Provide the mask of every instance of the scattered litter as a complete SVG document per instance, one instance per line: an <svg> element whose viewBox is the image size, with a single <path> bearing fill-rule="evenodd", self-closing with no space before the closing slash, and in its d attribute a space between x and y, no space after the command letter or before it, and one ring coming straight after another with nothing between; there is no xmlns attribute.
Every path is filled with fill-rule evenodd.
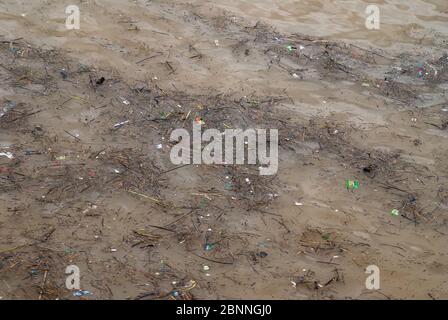
<svg viewBox="0 0 448 320"><path fill-rule="evenodd" d="M9 111L16 107L16 103L12 101L8 100L6 100L2 109L0 109L0 118L2 117Z"/></svg>
<svg viewBox="0 0 448 320"><path fill-rule="evenodd" d="M214 40L215 45L218 46L219 46L219 40Z"/></svg>
<svg viewBox="0 0 448 320"><path fill-rule="evenodd" d="M297 206L301 206L304 204L300 202L295 202L295 205Z"/></svg>
<svg viewBox="0 0 448 320"><path fill-rule="evenodd" d="M118 174L121 172L117 169L114 169L114 172Z"/></svg>
<svg viewBox="0 0 448 320"><path fill-rule="evenodd" d="M286 48L289 52L291 52L297 48L291 45L287 45Z"/></svg>
<svg viewBox="0 0 448 320"><path fill-rule="evenodd" d="M114 125L114 128L119 128L128 123L129 123L129 120L125 120L127 121L120 122Z"/></svg>
<svg viewBox="0 0 448 320"><path fill-rule="evenodd" d="M300 76L295 73L292 74L293 78L300 78L298 77Z"/></svg>
<svg viewBox="0 0 448 320"><path fill-rule="evenodd" d="M212 244L205 244L205 250L207 251L211 251L213 249L214 245Z"/></svg>
<svg viewBox="0 0 448 320"><path fill-rule="evenodd" d="M204 125L205 123L201 117L197 116L196 118L195 116L195 122L198 124Z"/></svg>
<svg viewBox="0 0 448 320"><path fill-rule="evenodd" d="M417 118L411 118L411 122L415 122L413 123L417 122Z"/></svg>
<svg viewBox="0 0 448 320"><path fill-rule="evenodd" d="M359 187L359 181L357 180L346 180L346 187L348 190L353 189L358 189Z"/></svg>
<svg viewBox="0 0 448 320"><path fill-rule="evenodd" d="M231 191L233 190L233 183L231 181L227 181L224 186L225 191L226 190Z"/></svg>
<svg viewBox="0 0 448 320"><path fill-rule="evenodd" d="M421 78L425 75L425 69L423 67L419 67L418 70L418 77Z"/></svg>
<svg viewBox="0 0 448 320"><path fill-rule="evenodd" d="M14 157L12 153L10 152L2 152L1 151L0 156L5 156L9 159L13 159Z"/></svg>
<svg viewBox="0 0 448 320"><path fill-rule="evenodd" d="M394 216L399 216L400 215L399 210L395 209L394 208L391 212L391 215Z"/></svg>
<svg viewBox="0 0 448 320"><path fill-rule="evenodd" d="M368 87L371 85L368 83L362 83L362 86L364 87Z"/></svg>
<svg viewBox="0 0 448 320"><path fill-rule="evenodd" d="M36 269L31 269L30 272L31 275L36 275L40 272Z"/></svg>
<svg viewBox="0 0 448 320"><path fill-rule="evenodd" d="M61 69L60 72L61 75L64 80L68 78L69 74L68 73L65 69Z"/></svg>
<svg viewBox="0 0 448 320"><path fill-rule="evenodd" d="M66 160L66 156L64 155L60 155L62 156L57 156L55 159L59 161L63 161Z"/></svg>
<svg viewBox="0 0 448 320"><path fill-rule="evenodd" d="M78 297L80 297L92 295L92 293L90 291L86 290L78 290L73 293L73 296Z"/></svg>
<svg viewBox="0 0 448 320"><path fill-rule="evenodd" d="M203 266L203 271L209 271L210 269L210 267L206 265Z"/></svg>
<svg viewBox="0 0 448 320"><path fill-rule="evenodd" d="M162 149L163 147L163 145L161 144L157 144L156 147L158 149Z"/></svg>
<svg viewBox="0 0 448 320"><path fill-rule="evenodd" d="M130 105L130 102L126 99L123 97L119 97L123 104L128 105Z"/></svg>
<svg viewBox="0 0 448 320"><path fill-rule="evenodd" d="M268 193L269 200L270 198L271 200L277 198L278 196L278 194L274 193L276 194Z"/></svg>
<svg viewBox="0 0 448 320"><path fill-rule="evenodd" d="M111 248L111 252L117 252L117 249L113 248Z"/></svg>
<svg viewBox="0 0 448 320"><path fill-rule="evenodd" d="M159 115L161 119L167 119L169 115L168 113L167 115L167 113L163 111L159 113Z"/></svg>

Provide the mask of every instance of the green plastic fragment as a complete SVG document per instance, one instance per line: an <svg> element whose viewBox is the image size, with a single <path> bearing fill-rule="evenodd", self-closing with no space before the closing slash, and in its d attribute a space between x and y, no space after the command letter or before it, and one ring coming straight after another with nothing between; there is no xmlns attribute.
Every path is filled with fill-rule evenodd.
<svg viewBox="0 0 448 320"><path fill-rule="evenodd" d="M358 189L360 185L358 180L346 180L346 187L348 190L351 189Z"/></svg>

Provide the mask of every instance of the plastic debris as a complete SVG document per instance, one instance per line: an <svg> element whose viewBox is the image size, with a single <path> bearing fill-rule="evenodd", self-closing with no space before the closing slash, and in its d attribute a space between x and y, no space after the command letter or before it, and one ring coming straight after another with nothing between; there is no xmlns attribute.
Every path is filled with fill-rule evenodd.
<svg viewBox="0 0 448 320"><path fill-rule="evenodd" d="M125 120L127 121L120 122L114 125L114 128L119 128L128 123L129 123L129 120Z"/></svg>
<svg viewBox="0 0 448 320"><path fill-rule="evenodd" d="M68 78L69 74L68 73L65 69L61 69L60 72L61 75L64 80Z"/></svg>
<svg viewBox="0 0 448 320"><path fill-rule="evenodd" d="M90 292L91 291L85 290L78 290L73 293L73 296L78 297L88 296L94 294Z"/></svg>
<svg viewBox="0 0 448 320"><path fill-rule="evenodd" d="M33 276L38 274L39 272L39 270L35 269L31 269L30 272L31 275Z"/></svg>
<svg viewBox="0 0 448 320"><path fill-rule="evenodd" d="M130 102L126 99L123 97L119 97L123 104L128 105L130 105Z"/></svg>
<svg viewBox="0 0 448 320"><path fill-rule="evenodd" d="M12 101L8 100L4 103L4 107L0 109L0 118L2 117L9 111L16 107L16 103Z"/></svg>
<svg viewBox="0 0 448 320"><path fill-rule="evenodd" d="M291 52L297 48L292 45L287 45L286 48L289 52Z"/></svg>
<svg viewBox="0 0 448 320"><path fill-rule="evenodd" d="M301 206L304 204L300 202L295 202L295 205L297 206Z"/></svg>
<svg viewBox="0 0 448 320"><path fill-rule="evenodd" d="M167 112L161 111L159 115L161 119L167 119L167 118L169 114L165 113Z"/></svg>
<svg viewBox="0 0 448 320"><path fill-rule="evenodd" d="M197 116L196 118L195 116L195 122L198 124L204 125L205 123L201 117Z"/></svg>
<svg viewBox="0 0 448 320"><path fill-rule="evenodd" d="M357 180L351 181L353 180L346 180L346 187L348 190L353 189L358 189L359 187L359 181Z"/></svg>
<svg viewBox="0 0 448 320"><path fill-rule="evenodd" d="M207 244L209 243L205 244L205 250L207 251L211 251L213 249L214 245L212 244Z"/></svg>
<svg viewBox="0 0 448 320"><path fill-rule="evenodd" d="M4 156L8 158L9 159L13 159L14 157L12 153L10 152L2 152L1 151L0 156Z"/></svg>
<svg viewBox="0 0 448 320"><path fill-rule="evenodd" d="M202 269L204 270L202 271L209 271L210 269L210 267L206 265L204 265Z"/></svg>
<svg viewBox="0 0 448 320"><path fill-rule="evenodd" d="M66 156L64 155L60 155L62 156L57 156L55 159L59 161L63 161L66 160Z"/></svg>
<svg viewBox="0 0 448 320"><path fill-rule="evenodd" d="M420 78L424 77L425 73L425 70L423 66L421 64L418 68L418 77Z"/></svg>
<svg viewBox="0 0 448 320"><path fill-rule="evenodd" d="M163 147L163 145L161 144L157 144L156 147L158 149L162 149Z"/></svg>
<svg viewBox="0 0 448 320"><path fill-rule="evenodd" d="M218 46L219 46L219 40L214 40L215 45Z"/></svg>
<svg viewBox="0 0 448 320"><path fill-rule="evenodd" d="M398 209L394 209L391 211L391 215L394 216L399 216L400 214Z"/></svg>

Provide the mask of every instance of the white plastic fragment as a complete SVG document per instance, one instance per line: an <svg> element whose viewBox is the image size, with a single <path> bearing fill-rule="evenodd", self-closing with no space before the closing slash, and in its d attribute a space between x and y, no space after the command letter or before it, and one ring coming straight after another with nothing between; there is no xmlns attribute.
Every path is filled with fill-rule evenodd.
<svg viewBox="0 0 448 320"><path fill-rule="evenodd" d="M125 120L127 121L120 122L114 125L114 128L118 128L122 126L127 123L129 123L129 120Z"/></svg>
<svg viewBox="0 0 448 320"><path fill-rule="evenodd" d="M2 152L1 151L0 156L5 156L9 159L13 159L14 157L12 153L10 152Z"/></svg>

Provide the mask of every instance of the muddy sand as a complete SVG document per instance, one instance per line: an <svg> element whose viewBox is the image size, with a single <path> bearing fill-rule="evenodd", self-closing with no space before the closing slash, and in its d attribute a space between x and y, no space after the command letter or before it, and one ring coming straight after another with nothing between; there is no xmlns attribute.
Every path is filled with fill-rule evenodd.
<svg viewBox="0 0 448 320"><path fill-rule="evenodd" d="M123 1L113 0L75 1L81 11L81 30L65 29L65 1L47 0L23 1L7 0L0 2L0 298L6 299L448 299L448 161L448 29L448 6L445 1L382 1L380 5L383 18L380 30L367 30L364 25L364 1L347 4L342 1L213 1ZM178 127L190 130L196 117L203 119L203 129L270 128L279 129L279 168L276 175L260 176L257 165L174 165L170 160L170 132ZM79 298L66 288L66 266L75 265L80 268L81 288L91 293ZM367 290L365 269L372 264L380 269L380 290ZM356 181L357 188L347 188L345 180Z"/></svg>

